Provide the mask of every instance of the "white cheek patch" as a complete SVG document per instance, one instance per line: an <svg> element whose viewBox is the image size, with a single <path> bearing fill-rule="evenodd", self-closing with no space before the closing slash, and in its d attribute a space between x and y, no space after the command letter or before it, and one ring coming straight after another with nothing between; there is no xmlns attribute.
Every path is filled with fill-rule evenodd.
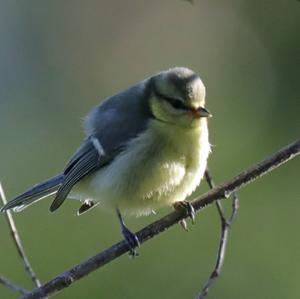
<svg viewBox="0 0 300 299"><path fill-rule="evenodd" d="M97 138L93 137L91 137L91 140L96 150L98 151L99 155L100 156L104 156L105 154L105 152L100 142Z"/></svg>

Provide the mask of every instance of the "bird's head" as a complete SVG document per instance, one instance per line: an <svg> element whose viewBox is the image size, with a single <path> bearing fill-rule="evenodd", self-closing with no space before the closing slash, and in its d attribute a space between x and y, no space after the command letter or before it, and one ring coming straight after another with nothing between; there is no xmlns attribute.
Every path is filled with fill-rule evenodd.
<svg viewBox="0 0 300 299"><path fill-rule="evenodd" d="M158 74L151 78L153 90L152 96L150 100L150 104L153 115L156 119L166 123L174 124L183 127L198 127L202 119L212 116L205 107L205 87L198 75L188 68L180 67L176 67Z"/></svg>

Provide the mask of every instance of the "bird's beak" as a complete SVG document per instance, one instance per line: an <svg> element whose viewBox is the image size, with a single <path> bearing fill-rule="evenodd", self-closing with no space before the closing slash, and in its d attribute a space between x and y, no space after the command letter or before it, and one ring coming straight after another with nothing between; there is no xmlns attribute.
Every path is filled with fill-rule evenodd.
<svg viewBox="0 0 300 299"><path fill-rule="evenodd" d="M212 117L212 115L206 108L202 107L201 107L197 109L192 109L191 112L194 118L199 118L203 117L208 118Z"/></svg>

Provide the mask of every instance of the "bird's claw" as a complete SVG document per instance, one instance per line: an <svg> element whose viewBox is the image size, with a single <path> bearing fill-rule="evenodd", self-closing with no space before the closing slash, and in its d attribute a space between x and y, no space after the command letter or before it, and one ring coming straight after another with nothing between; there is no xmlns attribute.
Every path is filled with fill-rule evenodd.
<svg viewBox="0 0 300 299"><path fill-rule="evenodd" d="M186 216L190 218L191 219L193 224L195 224L195 211L193 206L187 201L178 201L180 202L176 202L174 205L175 210L183 210L186 212ZM185 219L182 219L180 222L181 226L187 231L188 231L187 226Z"/></svg>
<svg viewBox="0 0 300 299"><path fill-rule="evenodd" d="M129 250L129 254L131 257L135 257L139 255L138 254L136 250L137 247L140 247L140 243L138 238L137 235L132 232L125 226L123 226L122 229L122 233L124 237L126 243L127 243Z"/></svg>
<svg viewBox="0 0 300 299"><path fill-rule="evenodd" d="M183 219L179 221L179 223L184 230L188 232L188 228L187 223L185 219Z"/></svg>

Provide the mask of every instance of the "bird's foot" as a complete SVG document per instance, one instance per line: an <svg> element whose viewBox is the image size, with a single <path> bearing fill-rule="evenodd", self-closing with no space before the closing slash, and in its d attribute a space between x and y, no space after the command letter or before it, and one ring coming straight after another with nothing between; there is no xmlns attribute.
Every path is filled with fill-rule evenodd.
<svg viewBox="0 0 300 299"><path fill-rule="evenodd" d="M191 219L193 224L195 224L195 211L193 206L187 201L181 201L174 203L174 205L173 205L175 210L180 211L184 210L186 214L186 216L190 218ZM183 229L187 231L188 231L188 229L187 224L185 219L183 219L179 222Z"/></svg>
<svg viewBox="0 0 300 299"><path fill-rule="evenodd" d="M140 247L140 243L138 238L137 235L132 232L124 225L122 225L122 233L125 240L128 246L129 250L129 254L131 257L135 257L139 255L136 250L137 247Z"/></svg>
<svg viewBox="0 0 300 299"><path fill-rule="evenodd" d="M137 235L130 231L125 224L124 220L119 209L117 207L116 211L120 222L122 234L129 249L129 254L131 257L135 257L139 255L138 254L136 251L136 248L141 246L138 238Z"/></svg>

